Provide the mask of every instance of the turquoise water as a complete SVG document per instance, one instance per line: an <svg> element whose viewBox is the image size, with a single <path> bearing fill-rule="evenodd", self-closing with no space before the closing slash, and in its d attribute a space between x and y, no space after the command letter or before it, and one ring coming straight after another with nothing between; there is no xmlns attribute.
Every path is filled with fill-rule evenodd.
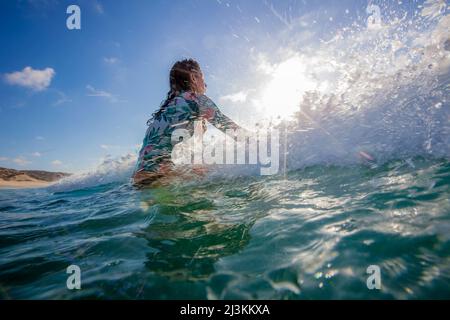
<svg viewBox="0 0 450 320"><path fill-rule="evenodd" d="M45 189L0 191L0 298L5 299L74 299L87 298L116 299L350 299L423 299L450 298L450 161L415 158L407 161L392 161L377 167L361 166L312 166L280 176L262 177L243 177L226 180L216 178L188 185L141 191L133 189L126 181L75 190L58 192ZM70 291L66 287L66 268L73 263L81 268L81 290ZM381 272L382 290L369 290L366 285L368 265L379 265Z"/></svg>

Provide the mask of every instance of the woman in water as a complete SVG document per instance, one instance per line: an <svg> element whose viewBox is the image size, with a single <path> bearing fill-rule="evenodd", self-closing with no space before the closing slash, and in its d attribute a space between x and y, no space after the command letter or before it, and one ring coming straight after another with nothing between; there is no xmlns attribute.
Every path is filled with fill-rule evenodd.
<svg viewBox="0 0 450 320"><path fill-rule="evenodd" d="M170 90L166 99L148 122L148 127L139 156L134 176L134 182L138 186L152 185L161 181L161 178L170 178L170 176L179 176L179 172L174 169L174 165L171 159L171 153L174 146L172 142L172 133L177 129L184 129L193 134L195 121L202 121L204 131L206 127L205 121L209 122L224 133L227 129L236 130L241 128L222 113L213 101L205 95L206 89L203 74L198 63L190 58L175 63L170 72Z"/></svg>

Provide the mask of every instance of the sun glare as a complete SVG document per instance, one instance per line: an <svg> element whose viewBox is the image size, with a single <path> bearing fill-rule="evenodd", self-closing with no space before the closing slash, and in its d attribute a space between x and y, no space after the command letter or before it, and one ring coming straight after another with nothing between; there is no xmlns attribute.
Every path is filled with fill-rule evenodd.
<svg viewBox="0 0 450 320"><path fill-rule="evenodd" d="M268 117L275 118L279 117L283 118L287 118L298 110L303 94L307 91L316 89L317 85L314 81L308 78L307 71L307 65L302 57L296 56L277 64L269 73L270 79L267 85L263 86L260 104L264 109L264 114Z"/></svg>

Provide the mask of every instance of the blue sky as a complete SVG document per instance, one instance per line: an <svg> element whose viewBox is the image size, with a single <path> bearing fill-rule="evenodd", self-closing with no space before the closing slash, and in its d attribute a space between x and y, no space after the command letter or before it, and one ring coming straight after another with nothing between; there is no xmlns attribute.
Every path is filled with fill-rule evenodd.
<svg viewBox="0 0 450 320"><path fill-rule="evenodd" d="M106 155L116 156L137 151L145 132L147 119L165 97L168 89L168 73L172 64L179 58L193 57L199 61L204 71L210 97L217 102L224 112L242 123L252 118L252 111L226 97L239 90L239 84L256 80L250 70L255 67L251 58L260 52L267 53L274 52L290 43L292 48L331 37L337 28L364 15L368 1L314 1L216 0L120 0L110 1L6 0L0 2L0 77L0 166L22 169L38 169L76 172L94 167ZM81 7L81 30L67 30L66 25L66 9L72 3ZM298 34L297 40L292 38L291 34Z"/></svg>

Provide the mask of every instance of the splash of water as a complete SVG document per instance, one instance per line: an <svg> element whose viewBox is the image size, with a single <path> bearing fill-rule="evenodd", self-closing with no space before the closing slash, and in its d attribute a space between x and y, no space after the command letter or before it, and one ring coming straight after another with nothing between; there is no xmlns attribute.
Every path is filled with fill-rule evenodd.
<svg viewBox="0 0 450 320"><path fill-rule="evenodd" d="M394 158L403 159L420 155L443 157L450 157L450 95L449 91L450 67L450 17L445 0L427 0L413 12L403 12L392 10L386 1L380 10L384 17L365 17L336 31L328 40L323 40L318 44L297 48L297 37L305 37L290 23L285 32L293 45L282 49L277 62L272 62L274 55L261 52L255 55L257 70L264 81L256 87L243 90L256 112L260 111L270 118L289 119L288 148L287 162L290 169L320 163L347 164L361 161L381 163Z"/></svg>
<svg viewBox="0 0 450 320"><path fill-rule="evenodd" d="M114 158L109 156L104 159L101 164L96 167L95 169L70 176L61 180L48 188L52 192L58 192L76 190L86 188L117 182L127 182L131 177L137 158L136 154L132 153L127 153L129 154Z"/></svg>
<svg viewBox="0 0 450 320"><path fill-rule="evenodd" d="M332 66L334 83L328 85L328 92L320 91L307 92L303 97L299 110L295 115L295 121L289 141L292 152L289 158L292 168L318 162L353 162L358 160L383 162L395 158L399 159L422 155L429 155L437 157L450 157L450 139L449 78L450 56L449 39L450 15L442 14L442 8L436 5L436 1L428 1L421 12L411 19L402 18L393 20L376 28L368 28L356 34L349 30L344 30L334 38L320 51L323 63ZM335 58L329 59L334 51Z"/></svg>

